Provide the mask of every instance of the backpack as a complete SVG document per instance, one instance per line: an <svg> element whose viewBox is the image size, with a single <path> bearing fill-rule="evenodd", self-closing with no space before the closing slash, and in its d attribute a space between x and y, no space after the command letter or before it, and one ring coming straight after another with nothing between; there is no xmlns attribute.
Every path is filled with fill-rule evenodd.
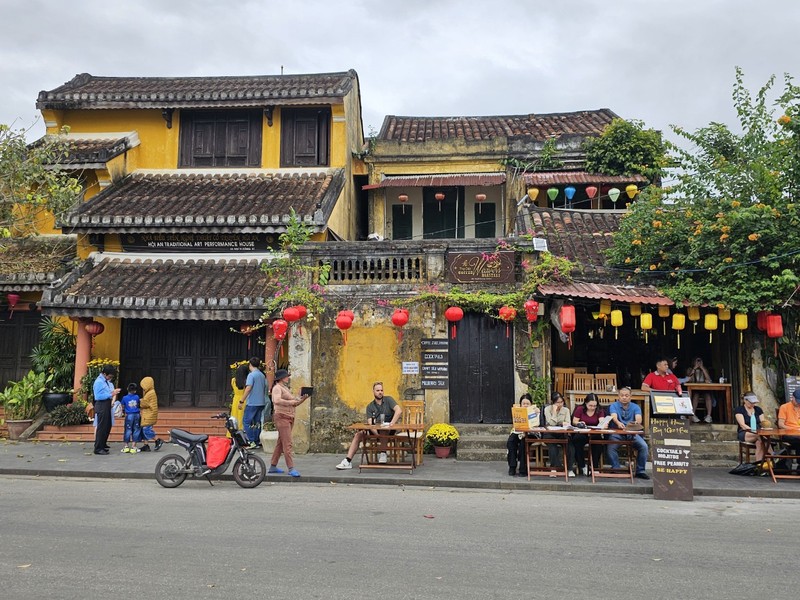
<svg viewBox="0 0 800 600"><path fill-rule="evenodd" d="M750 476L758 475L758 466L754 463L741 463L728 472L734 475Z"/></svg>
<svg viewBox="0 0 800 600"><path fill-rule="evenodd" d="M120 401L115 401L113 405L113 415L115 419L119 419L124 417L124 407Z"/></svg>

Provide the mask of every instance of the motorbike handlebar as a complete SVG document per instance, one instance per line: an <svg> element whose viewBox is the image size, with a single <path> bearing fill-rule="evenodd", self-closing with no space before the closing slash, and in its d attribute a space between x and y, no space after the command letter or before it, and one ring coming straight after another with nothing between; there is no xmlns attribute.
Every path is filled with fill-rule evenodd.
<svg viewBox="0 0 800 600"><path fill-rule="evenodd" d="M213 419L227 419L229 415L225 412L221 412L211 417Z"/></svg>

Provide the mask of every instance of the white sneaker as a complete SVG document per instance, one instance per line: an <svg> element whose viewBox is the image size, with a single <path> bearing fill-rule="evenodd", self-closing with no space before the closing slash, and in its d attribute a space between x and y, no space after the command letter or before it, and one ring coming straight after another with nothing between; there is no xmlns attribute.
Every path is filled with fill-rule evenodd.
<svg viewBox="0 0 800 600"><path fill-rule="evenodd" d="M582 470L584 476L588 476L589 475L588 466L585 466Z"/></svg>
<svg viewBox="0 0 800 600"><path fill-rule="evenodd" d="M336 465L336 468L340 470L351 469L352 469L352 462L347 460L345 457L340 463Z"/></svg>
<svg viewBox="0 0 800 600"><path fill-rule="evenodd" d="M711 415L706 415L704 419L705 423L710 424L713 422Z"/></svg>
<svg viewBox="0 0 800 600"><path fill-rule="evenodd" d="M568 477L574 478L576 476L574 472L570 470L568 473Z"/></svg>
<svg viewBox="0 0 800 600"><path fill-rule="evenodd" d="M384 464L388 462L388 458L386 453L384 452L383 452L379 454L378 462L382 464Z"/></svg>
<svg viewBox="0 0 800 600"><path fill-rule="evenodd" d="M550 475L551 478L556 478L557 476L557 471L555 470L551 470Z"/></svg>
<svg viewBox="0 0 800 600"><path fill-rule="evenodd" d="M700 423L701 421L696 415L692 415L692 417L691 418L693 423Z"/></svg>

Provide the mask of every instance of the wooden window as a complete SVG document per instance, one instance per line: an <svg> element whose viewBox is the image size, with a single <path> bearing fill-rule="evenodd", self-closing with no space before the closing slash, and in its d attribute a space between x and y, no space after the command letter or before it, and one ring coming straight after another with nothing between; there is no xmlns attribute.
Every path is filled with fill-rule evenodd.
<svg viewBox="0 0 800 600"><path fill-rule="evenodd" d="M281 167L304 167L327 166L329 162L329 144L330 108L308 109L291 109L283 108L281 112Z"/></svg>
<svg viewBox="0 0 800 600"><path fill-rule="evenodd" d="M464 187L452 188L423 188L423 239L441 239L464 238ZM441 201L435 199L436 193L445 193L445 199Z"/></svg>
<svg viewBox="0 0 800 600"><path fill-rule="evenodd" d="M262 114L261 110L232 110L230 111L182 111L181 120L179 168L261 167Z"/></svg>
<svg viewBox="0 0 800 600"><path fill-rule="evenodd" d="M413 239L413 206L392 204L392 240L409 240Z"/></svg>

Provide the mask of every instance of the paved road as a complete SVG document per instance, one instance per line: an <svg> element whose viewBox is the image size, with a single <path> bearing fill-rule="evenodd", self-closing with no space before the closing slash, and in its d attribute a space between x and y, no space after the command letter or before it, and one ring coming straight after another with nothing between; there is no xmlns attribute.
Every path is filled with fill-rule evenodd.
<svg viewBox="0 0 800 600"><path fill-rule="evenodd" d="M169 491L148 480L6 477L0 479L0 578L3 598L97 599L134 597L351 599L358 597L388 599L595 598L613 597L623 599L796 598L800 577L797 564L799 500L786 499L698 499L691 503L665 503L648 497L569 494L535 491L456 490L357 485L266 485L247 491L230 482L220 482L213 488L204 482L191 482Z"/></svg>

